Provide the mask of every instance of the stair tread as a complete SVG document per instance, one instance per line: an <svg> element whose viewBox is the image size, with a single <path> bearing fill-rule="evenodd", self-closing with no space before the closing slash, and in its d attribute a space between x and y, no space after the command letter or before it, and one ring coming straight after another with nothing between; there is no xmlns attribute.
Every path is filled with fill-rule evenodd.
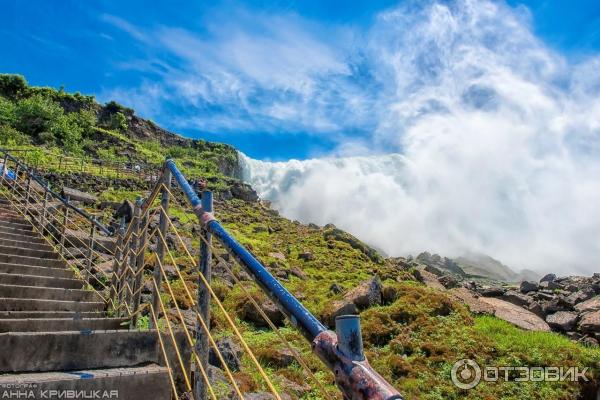
<svg viewBox="0 0 600 400"><path fill-rule="evenodd" d="M40 275L25 274L17 273L10 273L0 272L0 284L2 284L2 277L9 276L19 276L25 278L35 278L51 280L65 281L72 282L76 282L84 284L84 281L74 278L69 278L55 277ZM53 270L55 269L53 268L47 268ZM43 267L36 267L39 268L45 268Z"/></svg>
<svg viewBox="0 0 600 400"><path fill-rule="evenodd" d="M84 369L69 371L28 372L22 373L12 373L0 375L0 384L15 383L41 383L51 381L81 379L91 379L105 377L127 376L145 374L168 373L168 368L155 364L147 364L147 365L127 367L101 368L97 369Z"/></svg>
<svg viewBox="0 0 600 400"><path fill-rule="evenodd" d="M104 306L104 302L100 301L93 301L89 302L89 301L66 300L54 300L50 299L30 298L21 298L5 297L1 297L0 302L11 300L28 301L50 302L67 303L90 304L103 304Z"/></svg>
<svg viewBox="0 0 600 400"><path fill-rule="evenodd" d="M104 311L0 311L0 319L30 319L59 318L68 319L77 317L86 318L106 318L106 315ZM50 315L53 317L45 317Z"/></svg>

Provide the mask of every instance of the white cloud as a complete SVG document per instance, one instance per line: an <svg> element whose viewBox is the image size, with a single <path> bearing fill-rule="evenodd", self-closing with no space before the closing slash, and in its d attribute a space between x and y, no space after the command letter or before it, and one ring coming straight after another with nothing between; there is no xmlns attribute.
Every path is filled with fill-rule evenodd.
<svg viewBox="0 0 600 400"><path fill-rule="evenodd" d="M528 12L493 2L462 0L446 4L432 3L420 8L402 7L382 14L370 31L364 52L376 80L387 84L372 103L379 122L370 142L372 149L387 145L388 151L402 154L273 163L249 161L248 178L266 198L273 199L286 216L322 224L332 222L394 255L430 250L453 256L471 250L491 255L517 267L528 267L543 271L591 273L598 270L597 261L600 257L600 215L595 211L600 197L600 111L600 56L574 65L545 46L531 32Z"/></svg>
<svg viewBox="0 0 600 400"><path fill-rule="evenodd" d="M530 13L523 7L512 8L495 1L456 0L448 2L410 2L380 14L368 30L325 26L292 15L254 14L242 10L228 15L210 15L202 35L164 25L145 32L123 20L103 17L148 47L147 60L132 60L122 66L156 74L160 79L137 88L106 92L151 116L160 116L166 103L190 110L171 122L177 125L212 131L308 132L331 136L340 143L334 154L345 157L282 163L265 163L249 160L248 177L264 197L274 199L285 216L323 224L333 222L394 255L428 250L454 256L469 250L489 254L513 266L560 272L597 271L596 260L600 259L600 214L596 213L600 192L600 55L573 63L546 46L532 34Z"/></svg>

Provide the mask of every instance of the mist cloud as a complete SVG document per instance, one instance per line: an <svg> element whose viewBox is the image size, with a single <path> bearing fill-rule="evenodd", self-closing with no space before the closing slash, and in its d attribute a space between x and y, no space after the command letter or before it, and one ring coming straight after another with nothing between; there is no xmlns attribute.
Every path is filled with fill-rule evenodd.
<svg viewBox="0 0 600 400"><path fill-rule="evenodd" d="M600 57L596 56L574 63L548 48L532 34L527 10L493 2L463 0L449 3L429 3L424 6L406 5L380 14L356 51L364 68L372 84L363 92L352 91L361 113L376 121L372 134L355 141L348 137L338 151L346 157L272 163L247 159L246 178L288 217L321 224L332 222L395 256L427 250L455 256L470 250L491 255L514 267L566 273L598 271L597 261L600 257L600 215L596 210L600 201Z"/></svg>

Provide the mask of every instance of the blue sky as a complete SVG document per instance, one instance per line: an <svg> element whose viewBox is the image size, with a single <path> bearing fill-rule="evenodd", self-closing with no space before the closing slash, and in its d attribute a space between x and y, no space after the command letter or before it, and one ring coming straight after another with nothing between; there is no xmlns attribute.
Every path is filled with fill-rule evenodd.
<svg viewBox="0 0 600 400"><path fill-rule="evenodd" d="M392 53L379 51L385 45L394 48L395 38L386 35L385 13L401 12L414 13L418 20L423 2L403 2L384 0L358 1L222 1L210 2L188 1L74 1L4 0L0 22L0 72L23 74L32 85L63 87L67 90L96 95L100 101L114 100L136 109L139 114L183 135L231 143L252 157L275 160L315 157L330 153L343 154L398 151L398 145L382 132L381 115L389 103L380 100L398 91L385 80L390 72L379 67L377 57ZM566 1L512 1L500 4L544 46L570 63L597 53L600 49L600 3L596 0L579 0L576 6ZM451 7L467 7L470 1L447 2ZM437 63L426 64L434 71ZM415 23L407 21L407 29Z"/></svg>

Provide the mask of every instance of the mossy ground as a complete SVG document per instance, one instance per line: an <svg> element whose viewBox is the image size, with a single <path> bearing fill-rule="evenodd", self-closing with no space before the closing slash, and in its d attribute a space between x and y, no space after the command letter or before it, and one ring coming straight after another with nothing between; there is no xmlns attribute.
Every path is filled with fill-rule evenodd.
<svg viewBox="0 0 600 400"><path fill-rule="evenodd" d="M382 261L359 242L327 229L302 225L285 219L258 203L231 200L215 202L216 215L230 232L276 274L283 276L282 283L319 317L331 301L342 297L343 293L334 294L330 289L333 283L346 291L376 273L380 276L386 289L395 293L395 300L362 312L363 332L367 355L373 366L409 399L577 399L583 386L574 383L518 382L483 383L468 392L454 387L450 379L452 364L463 358L475 359L482 366L568 366L589 367L596 383L600 382L600 349L580 346L557 334L525 332L493 317L474 317L462 306L444 295L410 280L411 274ZM0 141L4 146L28 149L28 162L37 164L43 169L58 169L57 156L64 149L57 143L71 141L72 156L88 156L83 161L85 172L99 176L110 177L106 169L94 168L93 157L103 162L138 162L158 168L166 156L173 157L189 179L201 176L207 180L209 189L220 191L228 188L234 180L229 175L238 158L235 149L227 145L169 137L174 143L166 143L155 136L142 140L127 122L133 122L133 110L114 104L100 106L90 96L72 95L49 88L29 88L22 77L0 76L3 85L0 92ZM277 352L285 347L275 332L240 320L238 312L245 299L241 284L258 297L260 293L249 280L234 285L216 277L211 285L227 310L235 319L241 333L279 389L289 392L292 386L314 385L297 362L280 364ZM333 377L312 354L304 338L289 325L279 331L303 356L314 374L335 399L340 395L331 384ZM182 225L179 231L197 250L199 244L195 219L183 202L174 201L170 212ZM268 389L246 353L242 358L243 368L235 376L243 391L256 391ZM33 130L28 123L39 119L18 102L29 97L38 99L37 113L71 123L70 140L53 120ZM174 249L175 264L181 267L183 280L193 289L197 282L197 272L182 248ZM188 308L190 304L183 282L177 276L171 281L175 299L165 292L161 298L172 307ZM131 200L144 193L113 184L99 194L102 200ZM215 337L232 336L232 329L213 301L211 320ZM66 115L73 108L92 112L72 121L55 110L55 103L63 107ZM143 133L156 132L154 123L136 118L146 127ZM302 395L306 399L322 398L315 389ZM301 270L306 277L286 273L294 268ZM55 129L58 142L48 134L47 129ZM140 326L148 325L148 316L140 318ZM306 261L298 256L307 252L313 255ZM217 246L216 256L226 253ZM112 118L101 118L105 113ZM126 114L131 120L122 120ZM240 274L239 266L233 272Z"/></svg>
<svg viewBox="0 0 600 400"><path fill-rule="evenodd" d="M494 317L473 317L463 305L452 300L443 293L426 287L410 279L411 275L389 264L373 262L363 251L343 241L332 240L326 229L307 226L279 217L276 213L260 204L233 200L215 203L216 216L230 232L273 272L298 268L306 274L306 280L291 275L281 281L318 317L331 301L342 296L331 292L330 287L334 282L346 291L375 274L381 276L384 286L395 293L395 302L362 311L363 334L367 355L373 366L408 398L429 399L576 399L582 386L568 382L514 382L482 383L474 389L464 392L451 383L450 372L455 361L467 358L475 360L482 366L575 366L591 368L588 376L600 381L600 349L581 346L556 333L526 332ZM267 371L279 386L290 380L299 384L312 383L297 363L285 366L277 365L277 353L286 347L271 329L258 328L237 318L241 332ZM288 326L279 330L300 352L323 385L334 393L331 374L322 368L320 361L311 354L309 346L298 332ZM245 302L245 296L238 283L231 288L219 278L215 278L214 290L234 317ZM196 220L181 204L172 206L172 215L178 217L183 226L180 233L192 239L194 247L200 244L191 232ZM266 390L262 380L248 357L244 357L243 382L254 390ZM231 330L218 309L213 305L213 323L216 336L232 335ZM185 278L193 285L197 277L190 266L182 261ZM250 282L243 282L248 291L261 299L259 290ZM308 261L300 259L298 254L309 251L314 257ZM318 391L313 391L304 398L319 398ZM274 257L273 253L282 253L286 258ZM178 303L185 305L185 300L177 299ZM225 254L220 248L217 254Z"/></svg>

